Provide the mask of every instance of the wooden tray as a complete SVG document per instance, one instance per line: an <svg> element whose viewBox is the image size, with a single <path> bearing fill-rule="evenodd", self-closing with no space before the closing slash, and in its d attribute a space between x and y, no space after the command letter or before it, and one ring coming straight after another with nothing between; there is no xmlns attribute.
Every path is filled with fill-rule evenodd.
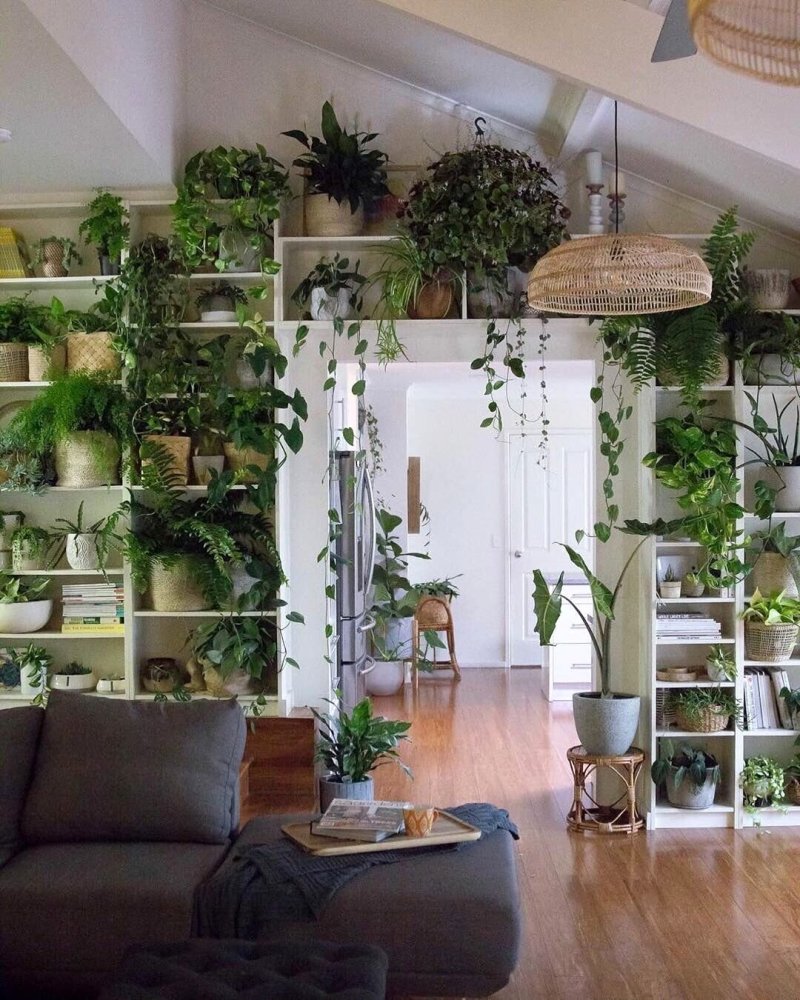
<svg viewBox="0 0 800 1000"><path fill-rule="evenodd" d="M425 837L410 837L400 833L378 843L330 838L315 835L311 832L309 823L294 823L283 826L281 831L306 851L318 856L352 854L433 846L480 839L481 833L479 829L445 812L440 812L437 816L430 834Z"/></svg>

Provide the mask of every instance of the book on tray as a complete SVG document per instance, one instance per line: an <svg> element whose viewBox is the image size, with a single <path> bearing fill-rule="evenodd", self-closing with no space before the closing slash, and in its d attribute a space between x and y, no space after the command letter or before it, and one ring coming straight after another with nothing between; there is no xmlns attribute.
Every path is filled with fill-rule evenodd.
<svg viewBox="0 0 800 1000"><path fill-rule="evenodd" d="M413 805L408 802L384 801L363 801L337 798L333 800L328 808L318 821L311 824L312 834L346 840L354 840L377 843L404 831L404 809Z"/></svg>

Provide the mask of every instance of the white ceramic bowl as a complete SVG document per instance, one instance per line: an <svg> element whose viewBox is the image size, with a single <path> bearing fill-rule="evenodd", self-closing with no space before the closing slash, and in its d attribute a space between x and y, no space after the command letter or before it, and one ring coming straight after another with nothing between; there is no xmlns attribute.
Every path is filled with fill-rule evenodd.
<svg viewBox="0 0 800 1000"><path fill-rule="evenodd" d="M0 633L26 633L39 631L45 627L52 613L53 600L39 600L22 603L0 604Z"/></svg>

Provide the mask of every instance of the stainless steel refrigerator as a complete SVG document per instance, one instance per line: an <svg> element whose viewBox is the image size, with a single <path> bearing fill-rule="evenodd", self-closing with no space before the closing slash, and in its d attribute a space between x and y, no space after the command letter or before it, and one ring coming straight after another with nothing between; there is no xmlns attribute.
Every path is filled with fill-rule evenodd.
<svg viewBox="0 0 800 1000"><path fill-rule="evenodd" d="M366 695L366 675L373 666L369 643L370 633L375 623L368 613L373 571L376 555L376 523L374 497L371 480L365 463L357 460L354 452L337 452L332 458L331 481L331 506L337 511L340 527L333 547L337 572L336 597L336 633L338 637L335 686L341 692L341 708L348 712Z"/></svg>

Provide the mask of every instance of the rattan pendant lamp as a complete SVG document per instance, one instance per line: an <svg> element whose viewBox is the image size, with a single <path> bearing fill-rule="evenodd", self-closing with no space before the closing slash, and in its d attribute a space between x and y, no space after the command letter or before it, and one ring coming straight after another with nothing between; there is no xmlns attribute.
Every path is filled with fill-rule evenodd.
<svg viewBox="0 0 800 1000"><path fill-rule="evenodd" d="M727 68L741 72L763 80L785 85L800 86L800 0L688 0L689 19L696 44L710 57Z"/></svg>
<svg viewBox="0 0 800 1000"><path fill-rule="evenodd" d="M645 234L620 234L618 216L614 233L566 241L550 251L537 262L530 275L527 298L530 307L543 312L591 316L632 315L674 311L703 304L710 299L712 281L707 267L699 254L674 240ZM615 190L619 190L617 118L617 101L614 101L615 172L617 179Z"/></svg>

